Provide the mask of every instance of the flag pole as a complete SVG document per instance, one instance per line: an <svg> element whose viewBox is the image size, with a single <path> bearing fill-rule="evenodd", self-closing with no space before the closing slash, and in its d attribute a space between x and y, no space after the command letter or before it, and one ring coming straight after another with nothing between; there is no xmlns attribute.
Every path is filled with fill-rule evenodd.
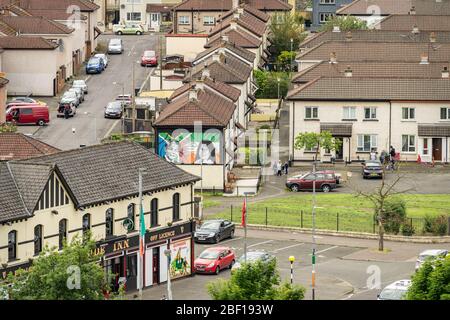
<svg viewBox="0 0 450 320"><path fill-rule="evenodd" d="M247 193L245 193L245 200L244 206L245 210L244 215L244 255L245 259L244 260L246 264L247 260Z"/></svg>
<svg viewBox="0 0 450 320"><path fill-rule="evenodd" d="M142 180L142 175L145 169L139 167L139 209L140 229L139 233L140 237L139 246L139 254L138 283L139 295L139 299L142 300L143 277L144 273L143 266L143 256L145 245L145 223L143 209L142 195L143 191Z"/></svg>

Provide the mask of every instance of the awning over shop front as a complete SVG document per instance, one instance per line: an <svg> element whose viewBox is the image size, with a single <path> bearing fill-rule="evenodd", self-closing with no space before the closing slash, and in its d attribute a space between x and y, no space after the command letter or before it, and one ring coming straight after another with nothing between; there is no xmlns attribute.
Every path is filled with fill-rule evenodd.
<svg viewBox="0 0 450 320"><path fill-rule="evenodd" d="M352 135L352 124L342 123L322 123L321 122L320 127L321 132L325 131L329 131L333 136L347 137L351 137Z"/></svg>
<svg viewBox="0 0 450 320"><path fill-rule="evenodd" d="M419 124L418 127L418 135L424 137L450 137L450 124Z"/></svg>

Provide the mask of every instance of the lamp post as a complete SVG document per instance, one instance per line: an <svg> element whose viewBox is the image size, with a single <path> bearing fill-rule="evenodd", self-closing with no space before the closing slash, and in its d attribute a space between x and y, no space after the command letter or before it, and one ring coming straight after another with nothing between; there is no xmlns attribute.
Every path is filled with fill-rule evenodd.
<svg viewBox="0 0 450 320"><path fill-rule="evenodd" d="M280 99L280 82L281 80L278 76L277 81L277 95L279 101Z"/></svg>
<svg viewBox="0 0 450 320"><path fill-rule="evenodd" d="M289 256L290 268L291 273L290 274L290 282L292 286L293 283L293 264L295 261L295 257L293 256Z"/></svg>
<svg viewBox="0 0 450 320"><path fill-rule="evenodd" d="M125 103L122 102L121 104L122 108L122 133L125 133L125 126L124 128L125 122L124 123L125 115ZM113 85L118 85L122 87L122 97L124 97L124 83L113 82Z"/></svg>
<svg viewBox="0 0 450 320"><path fill-rule="evenodd" d="M140 235L139 248L139 258L138 277L139 287L138 285L139 293L139 299L142 300L142 291L144 283L143 278L144 273L143 266L143 255L145 248L145 222L142 226L143 219L141 215L143 215L143 205L142 201L143 185L143 180L142 176L146 173L146 168L138 168L139 184L139 207L140 227L139 231Z"/></svg>
<svg viewBox="0 0 450 320"><path fill-rule="evenodd" d="M167 259L167 296L168 300L172 300L171 280L170 272L171 256L171 251L170 249L166 249L165 251L164 249L164 254L166 255Z"/></svg>
<svg viewBox="0 0 450 320"><path fill-rule="evenodd" d="M292 55L293 49L293 38L291 38L290 41L290 72L292 75L293 69L293 57L292 59L293 53Z"/></svg>

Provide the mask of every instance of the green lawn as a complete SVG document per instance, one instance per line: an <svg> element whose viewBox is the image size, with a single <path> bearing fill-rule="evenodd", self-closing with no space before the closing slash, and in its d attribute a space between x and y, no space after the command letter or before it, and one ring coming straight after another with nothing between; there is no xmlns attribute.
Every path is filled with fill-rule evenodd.
<svg viewBox="0 0 450 320"><path fill-rule="evenodd" d="M317 229L323 229L345 231L374 232L373 213L372 205L368 200L349 194L317 194L316 225ZM288 226L312 228L312 194L299 194L276 199L272 199L248 205L248 224L265 224L279 226ZM450 215L450 195L401 195L407 205L407 216L416 228L417 234L422 231L423 217L427 214L434 216L443 214ZM210 217L213 218L219 217L231 219L231 210L233 221L239 222L241 218L241 207L239 206Z"/></svg>

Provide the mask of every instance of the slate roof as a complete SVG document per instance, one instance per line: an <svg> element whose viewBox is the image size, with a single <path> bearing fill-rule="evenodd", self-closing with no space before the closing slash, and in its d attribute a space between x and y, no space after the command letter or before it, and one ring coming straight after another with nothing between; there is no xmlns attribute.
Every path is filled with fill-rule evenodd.
<svg viewBox="0 0 450 320"><path fill-rule="evenodd" d="M20 133L0 133L0 160L16 160L25 159L38 156L55 153L60 150L38 140Z"/></svg>
<svg viewBox="0 0 450 320"><path fill-rule="evenodd" d="M352 123L349 124L345 123L329 123L321 122L320 125L320 130L321 132L326 131L330 132L333 136L352 137Z"/></svg>
<svg viewBox="0 0 450 320"><path fill-rule="evenodd" d="M17 5L26 10L30 9L53 10L61 10L66 11L70 6L74 5L79 7L81 12L93 12L101 7L91 1L87 0L56 0L58 1L52 0L14 0L17 4ZM0 0L0 5L10 4L12 0Z"/></svg>
<svg viewBox="0 0 450 320"><path fill-rule="evenodd" d="M409 14L412 7L414 7L416 14L437 15L450 15L450 3L444 0L440 2L433 0L357 0L337 10L337 14L346 15L368 15L368 9L372 6L378 6L380 9L380 15L388 15L392 14L405 15Z"/></svg>
<svg viewBox="0 0 450 320"><path fill-rule="evenodd" d="M290 90L287 96L289 100L346 101L354 100L361 101L444 101L450 101L450 83L449 79L427 79L393 78L330 78L322 77L316 79L301 87Z"/></svg>
<svg viewBox="0 0 450 320"><path fill-rule="evenodd" d="M419 136L440 137L450 137L450 124L418 124L418 134Z"/></svg>
<svg viewBox="0 0 450 320"><path fill-rule="evenodd" d="M191 7L196 11L228 11L232 9L232 0L187 0L182 2L178 5L174 7L175 10L180 11L191 11ZM290 11L292 8L292 6L285 2L281 0L246 0L245 3L252 7L262 11Z"/></svg>
<svg viewBox="0 0 450 320"><path fill-rule="evenodd" d="M339 41L327 41L311 49L302 52L295 58L301 60L307 60L328 61L332 52L336 52L337 62L356 61L373 61L396 62L420 62L422 53L428 54L429 61L434 62L446 62L450 61L450 43L410 43L388 42L346 41L348 42Z"/></svg>
<svg viewBox="0 0 450 320"><path fill-rule="evenodd" d="M267 28L267 24L253 15L245 11L244 13L239 15L239 18L235 18L234 15L229 15L222 19L218 19L215 27L210 31L209 36L213 36L218 33L222 30L229 28L232 21L236 21L239 26L246 29L252 33L259 37L263 36Z"/></svg>
<svg viewBox="0 0 450 320"><path fill-rule="evenodd" d="M73 13L62 10L40 9L28 9L27 11L34 16L41 16L51 20L56 20L63 21L74 18ZM80 14L80 20L87 20L87 16L83 14Z"/></svg>
<svg viewBox="0 0 450 320"><path fill-rule="evenodd" d="M230 29L222 33L217 34L210 38L208 38L208 42L205 44L204 48L210 48L218 44L222 41L222 36L224 35L228 36L228 42L237 46L244 48L259 48L263 41L251 35L246 32L238 29L234 30Z"/></svg>
<svg viewBox="0 0 450 320"><path fill-rule="evenodd" d="M450 64L445 62L439 63L431 63L427 64L411 63L381 62L354 62L331 64L327 61L322 62L295 74L292 80L293 83L305 83L313 80L319 77L345 77L345 70L349 67L351 68L353 77L368 77L366 76L382 78L384 77L407 78L442 78L442 71L446 66L450 71Z"/></svg>
<svg viewBox="0 0 450 320"><path fill-rule="evenodd" d="M450 23L449 15L394 15L387 17L378 23L377 26L383 30L412 30L413 26L417 26L421 31L450 31Z"/></svg>
<svg viewBox="0 0 450 320"><path fill-rule="evenodd" d="M213 79L207 77L202 79L201 79L206 86L213 90L212 92L216 91L221 94L225 96L235 102L239 99L241 93L240 90L234 87L220 81L217 81ZM176 89L172 94L169 99L172 100L185 93L195 86L198 81L194 80Z"/></svg>
<svg viewBox="0 0 450 320"><path fill-rule="evenodd" d="M253 52L250 51L227 42L221 41L222 42L218 43L214 46L203 51L199 53L193 61L193 64L199 63L197 62L208 55L212 55L215 52L220 50L222 48L226 53L226 50L228 50L235 55L242 57L245 60L252 63L255 60L256 56Z"/></svg>
<svg viewBox="0 0 450 320"><path fill-rule="evenodd" d="M0 21L4 24L18 32L22 34L71 34L74 30L60 23L48 19L43 17L25 16L0 16Z"/></svg>
<svg viewBox="0 0 450 320"><path fill-rule="evenodd" d="M53 50L59 47L59 45L49 40L45 39L41 37L23 36L0 36L0 47L6 50L11 49L9 50L32 49Z"/></svg>

